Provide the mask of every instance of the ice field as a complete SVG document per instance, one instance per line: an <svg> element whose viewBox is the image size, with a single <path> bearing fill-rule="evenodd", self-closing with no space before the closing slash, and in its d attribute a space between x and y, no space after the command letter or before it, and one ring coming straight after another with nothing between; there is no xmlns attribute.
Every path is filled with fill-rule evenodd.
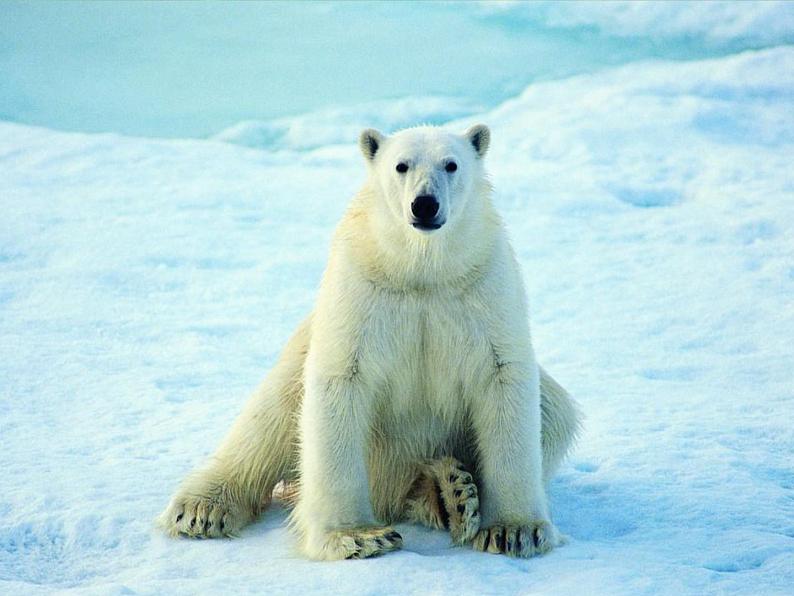
<svg viewBox="0 0 794 596"><path fill-rule="evenodd" d="M60 119L42 84L53 73L51 63L24 71L37 46L17 43L31 14L14 4L0 6L0 20L20 26L0 32L0 512L0 593L139 594L251 593L404 594L791 594L794 578L794 65L792 3L614 5L483 5L468 9L472 32L497 27L513 36L537 30L572 47L594 35L617 48L643 38L645 56L627 50L565 70L537 72L516 89L443 92L429 83L408 93L396 87L352 102L332 87L332 101L297 106L298 112L242 112L252 99L241 86L241 114L210 98L215 115L200 124L159 125L152 110L132 110L126 123L112 93L98 133L76 99L74 119ZM360 127L373 125L387 131L426 120L459 130L481 121L493 129L487 167L529 290L535 350L544 366L576 397L586 416L585 429L572 455L550 487L553 518L570 543L539 559L517 560L451 547L446 533L400 524L405 549L378 559L337 563L306 562L295 551L283 508L276 506L234 540L171 540L152 525L181 478L212 452L294 328L312 306L334 226L365 176L356 140ZM431 25L444 15L428 7ZM521 68L509 64L505 81ZM478 46L466 43L461 60Z"/></svg>

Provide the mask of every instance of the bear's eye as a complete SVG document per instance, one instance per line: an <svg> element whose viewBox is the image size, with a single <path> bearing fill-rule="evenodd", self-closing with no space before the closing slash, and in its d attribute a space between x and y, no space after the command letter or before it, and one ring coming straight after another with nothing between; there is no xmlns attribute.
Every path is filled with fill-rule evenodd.
<svg viewBox="0 0 794 596"><path fill-rule="evenodd" d="M399 162L396 167L396 171L402 174L402 173L406 173L408 170L408 165L402 162Z"/></svg>
<svg viewBox="0 0 794 596"><path fill-rule="evenodd" d="M446 164L445 168L446 172L451 173L456 171L458 166L455 162L450 162Z"/></svg>

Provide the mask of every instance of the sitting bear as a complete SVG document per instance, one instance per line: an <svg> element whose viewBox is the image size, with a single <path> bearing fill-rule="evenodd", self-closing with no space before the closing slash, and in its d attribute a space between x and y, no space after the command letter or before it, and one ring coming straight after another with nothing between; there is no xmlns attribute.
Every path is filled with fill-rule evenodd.
<svg viewBox="0 0 794 596"><path fill-rule="evenodd" d="M483 163L490 141L489 128L477 124L461 135L430 126L407 129L388 137L370 128L359 137L369 176L339 224L313 312L303 321L211 460L185 480L158 521L170 534L203 537L232 536L268 505L277 484L295 500L291 518L305 556L327 560L370 557L399 548L403 539L389 524L407 520L449 529L453 541L483 551L525 557L545 553L562 541L550 517L545 485L569 449L580 424L574 400L537 364L531 342L526 299L521 273L500 218L494 208Z"/></svg>

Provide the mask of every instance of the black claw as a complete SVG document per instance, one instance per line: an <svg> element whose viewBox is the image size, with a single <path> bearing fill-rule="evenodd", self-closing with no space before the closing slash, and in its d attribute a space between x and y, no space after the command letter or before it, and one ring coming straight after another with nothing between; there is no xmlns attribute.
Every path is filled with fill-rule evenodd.
<svg viewBox="0 0 794 596"><path fill-rule="evenodd" d="M360 554L363 547L361 540L357 538L354 539L355 548L354 552L347 556L346 559L356 559L360 558Z"/></svg>
<svg viewBox="0 0 794 596"><path fill-rule="evenodd" d="M442 527L447 528L449 527L449 512L447 503L442 491L442 493L439 493L441 500L443 506L439 509L440 520Z"/></svg>

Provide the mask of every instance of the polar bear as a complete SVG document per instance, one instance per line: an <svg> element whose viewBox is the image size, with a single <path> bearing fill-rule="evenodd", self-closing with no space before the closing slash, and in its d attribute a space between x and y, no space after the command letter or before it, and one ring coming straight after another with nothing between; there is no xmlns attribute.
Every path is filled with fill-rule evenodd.
<svg viewBox="0 0 794 596"><path fill-rule="evenodd" d="M409 520L450 531L453 543L470 544L477 550L523 557L545 553L562 542L551 518L544 485L566 454L579 428L579 412L573 400L536 362L530 339L527 305L520 270L493 202L483 163L491 139L488 127L476 124L461 135L426 125L387 136L368 128L359 139L369 176L338 226L314 311L301 323L263 384L254 394L210 462L185 480L158 521L170 534L200 537L232 536L268 505L277 485L295 501L290 520L305 556L325 560L369 557L399 548L403 539L389 524Z"/></svg>

